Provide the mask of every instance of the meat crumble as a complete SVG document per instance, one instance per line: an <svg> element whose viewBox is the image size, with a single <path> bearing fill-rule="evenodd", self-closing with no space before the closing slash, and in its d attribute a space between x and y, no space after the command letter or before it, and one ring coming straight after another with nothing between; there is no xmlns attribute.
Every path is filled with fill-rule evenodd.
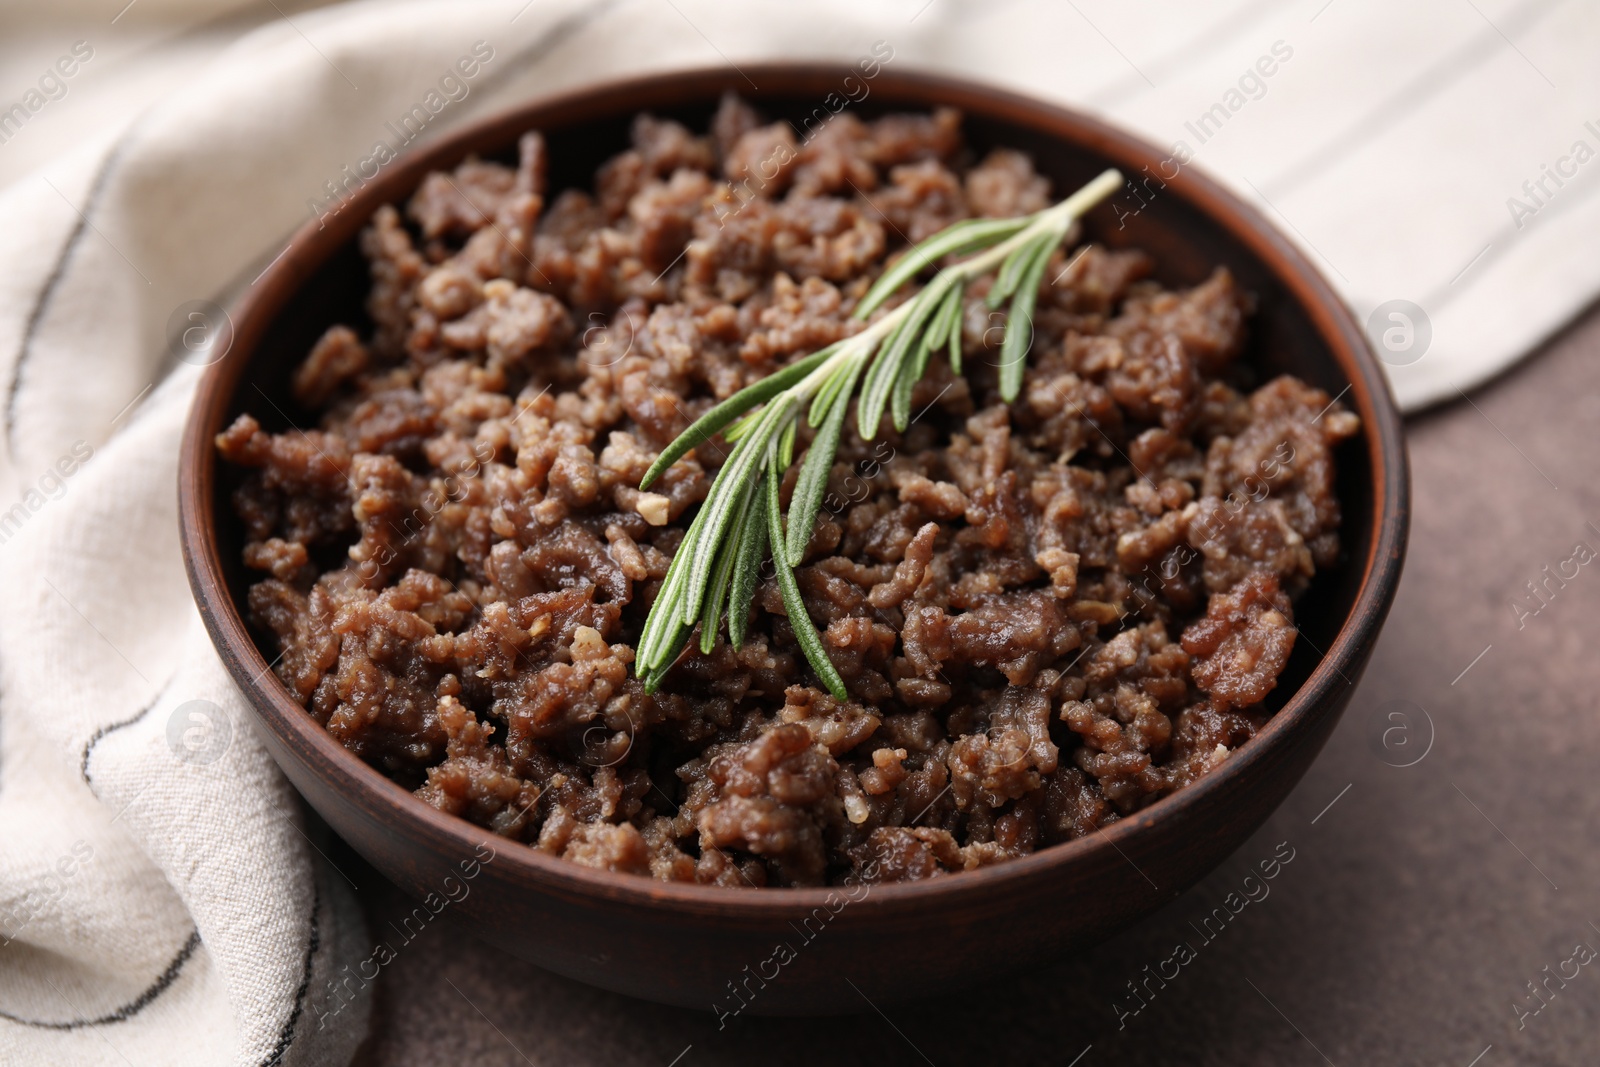
<svg viewBox="0 0 1600 1067"><path fill-rule="evenodd" d="M840 702L820 687L797 643L770 568L759 586L744 647L691 645L654 695L633 674L634 647L672 557L729 447L716 437L671 467L648 493L637 488L652 459L715 401L860 328L849 312L886 265L913 243L962 218L1032 213L1060 195L1021 152L971 153L953 110L861 120L846 111L806 137L729 96L706 135L646 114L634 121L631 146L599 168L592 190L548 188L542 136L524 135L516 167L474 159L426 179L407 205L381 207L360 239L371 272L370 327L332 326L292 376L293 395L315 423L273 434L246 413L216 438L222 457L246 470L233 502L245 529L249 619L278 649L277 676L340 743L435 807L579 864L670 880L733 886L782 886L928 878L1004 861L1100 829L1216 769L1267 720L1265 704L1295 645L1294 600L1340 553L1333 453L1360 425L1336 400L1289 376L1258 384L1240 359L1253 302L1224 268L1191 288L1162 288L1145 253L1068 243L1045 273L1022 395L1001 403L995 365L1004 322L974 285L962 321L965 375L936 359L915 391L911 426L864 443L848 424L816 528L795 576L851 698Z"/></svg>

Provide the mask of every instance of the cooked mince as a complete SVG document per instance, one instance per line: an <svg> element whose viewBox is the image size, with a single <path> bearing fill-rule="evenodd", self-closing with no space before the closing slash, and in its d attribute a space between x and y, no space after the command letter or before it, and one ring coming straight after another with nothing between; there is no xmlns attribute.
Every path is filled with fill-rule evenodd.
<svg viewBox="0 0 1600 1067"><path fill-rule="evenodd" d="M637 488L653 457L715 401L862 327L849 313L889 259L957 219L1034 212L1061 194L1017 151L971 152L952 110L863 120L843 112L806 139L730 96L705 135L641 114L630 147L600 167L591 190L547 188L543 138L526 134L516 168L474 159L428 177L404 207L381 207L360 240L371 271L370 326L329 328L292 377L309 426L272 434L246 413L216 439L223 457L247 470L233 502L246 532L250 619L278 647L277 676L340 743L435 807L579 864L676 881L761 887L921 879L993 864L1095 831L1216 769L1266 721L1268 696L1295 645L1294 600L1340 554L1333 451L1359 421L1325 393L1288 376L1261 383L1239 361L1253 302L1224 268L1189 289L1155 284L1147 254L1069 242L1046 272L1024 390L1013 405L999 402L994 364L1004 324L973 287L963 320L964 376L936 360L916 390L909 430L862 442L849 424L797 582L851 699L829 697L808 668L768 570L743 649L690 647L654 696L632 675L633 648L672 557L729 446L718 437L677 463L648 493Z"/></svg>

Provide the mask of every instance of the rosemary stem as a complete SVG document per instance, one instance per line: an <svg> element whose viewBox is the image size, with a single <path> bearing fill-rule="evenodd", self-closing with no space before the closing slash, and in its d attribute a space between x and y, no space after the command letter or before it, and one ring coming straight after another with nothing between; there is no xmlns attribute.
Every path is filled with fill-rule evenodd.
<svg viewBox="0 0 1600 1067"><path fill-rule="evenodd" d="M907 300L858 333L847 338L832 356L790 389L802 403L811 399L824 382L850 362L867 358L882 340L891 334L913 309L914 300Z"/></svg>
<svg viewBox="0 0 1600 1067"><path fill-rule="evenodd" d="M636 668L653 693L686 644L692 627L701 626L701 650L711 651L720 619L727 615L729 640L736 648L742 645L760 558L769 548L791 628L815 674L837 699L847 699L846 688L808 614L793 572L803 558L851 396L860 381L858 420L862 436L870 440L892 395L891 422L903 432L909 411L910 388L922 376L930 351L950 337L952 368L960 366L961 301L967 284L1001 268L990 301L1012 300L1001 371L1001 395L1009 400L1017 394L1031 340L1032 312L1045 263L1071 230L1072 222L1121 186L1122 174L1110 168L1064 200L1031 216L1006 220L964 220L929 238L889 268L858 302L852 317L866 325L859 331L742 390L713 407L661 453L641 481L643 489L688 451L722 431L733 446L675 553L640 636ZM786 527L779 497L802 417L819 430L797 480ZM893 294L937 260L978 248L991 239L997 243L945 268L919 292L867 323Z"/></svg>
<svg viewBox="0 0 1600 1067"><path fill-rule="evenodd" d="M1028 226L987 250L948 268L956 280L952 286L962 286L992 271L1016 250L1052 230L1064 235L1074 220L1120 187L1123 181L1121 173L1113 168L1105 171L1066 199L1036 214ZM826 380L848 361L859 357L863 350L870 352L912 313L916 302L914 298L906 300L858 333L846 339L835 353L790 389L803 401L809 400Z"/></svg>
<svg viewBox="0 0 1600 1067"><path fill-rule="evenodd" d="M1105 171L1066 199L1038 213L1027 227L989 249L950 268L966 282L988 273L998 267L1016 250L1052 230L1064 235L1074 220L1121 187L1124 178L1118 170L1112 168Z"/></svg>

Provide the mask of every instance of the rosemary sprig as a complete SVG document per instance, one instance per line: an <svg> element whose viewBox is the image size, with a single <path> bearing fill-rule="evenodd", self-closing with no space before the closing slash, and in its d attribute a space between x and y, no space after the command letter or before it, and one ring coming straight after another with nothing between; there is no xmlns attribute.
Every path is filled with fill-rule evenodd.
<svg viewBox="0 0 1600 1067"><path fill-rule="evenodd" d="M963 220L920 243L884 272L855 309L853 317L864 322L907 283L944 257L971 255L939 271L920 291L857 333L800 360L723 400L690 426L659 455L641 481L644 490L678 459L720 432L733 447L675 554L639 641L634 669L652 693L684 649L695 626L700 626L700 649L709 654L726 617L730 642L737 650L745 639L758 569L769 548L786 614L807 660L828 690L841 701L849 694L808 614L793 573L813 533L852 396L858 389L857 426L864 441L876 437L886 409L897 432L908 427L912 391L935 351L946 349L952 370L960 373L963 297L971 282L999 270L986 299L992 309L1010 301L999 366L1000 395L1009 403L1019 395L1032 338L1032 315L1046 264L1077 218L1122 185L1121 173L1108 169L1066 200L1027 217ZM780 501L781 482L792 461L801 413L817 432L802 462L786 521Z"/></svg>

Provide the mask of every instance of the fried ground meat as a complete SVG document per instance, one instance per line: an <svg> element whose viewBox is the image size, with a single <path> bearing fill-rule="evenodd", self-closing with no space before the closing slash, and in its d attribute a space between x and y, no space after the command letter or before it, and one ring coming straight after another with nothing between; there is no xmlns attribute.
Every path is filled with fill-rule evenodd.
<svg viewBox="0 0 1600 1067"><path fill-rule="evenodd" d="M576 863L670 880L745 887L920 879L996 863L1103 828L1218 767L1268 719L1265 703L1296 644L1293 601L1339 553L1334 451L1359 422L1322 391L1285 377L1254 387L1240 356L1253 303L1223 268L1192 288L1161 288L1144 253L1093 246L1060 251L1044 278L1029 369L1018 401L1000 402L994 365L1001 335L976 286L963 317L964 377L936 359L915 391L911 426L868 443L847 428L797 583L851 696L839 702L816 684L769 571L757 592L746 644L687 651L654 695L632 675L633 648L678 545L728 451L717 437L682 458L646 493L637 484L656 455L711 404L859 328L849 312L887 263L911 243L963 218L1037 211L1058 194L1018 151L969 152L954 111L864 121L846 112L804 135L729 97L706 135L641 115L630 147L600 168L593 190L548 191L543 138L525 135L516 167L474 159L425 180L408 205L380 209L360 242L372 274L369 335L336 324L312 349L291 384L317 425L270 434L248 413L216 438L221 456L244 471L233 501L246 533L250 620L277 648L276 674L333 737L433 806Z"/></svg>

